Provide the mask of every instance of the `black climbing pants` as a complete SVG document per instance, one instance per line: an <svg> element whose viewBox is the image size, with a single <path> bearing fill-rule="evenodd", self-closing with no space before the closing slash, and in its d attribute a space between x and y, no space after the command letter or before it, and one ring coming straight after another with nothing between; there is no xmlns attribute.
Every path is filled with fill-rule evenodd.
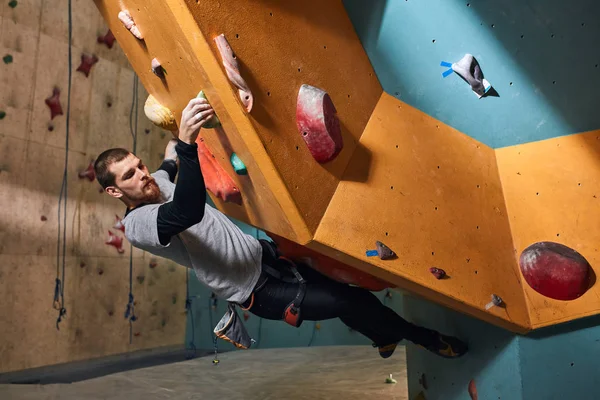
<svg viewBox="0 0 600 400"><path fill-rule="evenodd" d="M365 289L337 282L304 265L298 264L298 271L307 282L306 294L301 307L302 316L303 320L318 321L339 318L345 325L369 338L375 345L382 346L398 342L403 339L426 346L433 342L435 333L428 329L409 323L380 301L374 294ZM265 275L267 279L260 289L254 292L253 304L249 311L253 314L269 320L282 320L285 308L291 303L298 293L298 283L289 283L268 275L263 271L260 282Z"/></svg>

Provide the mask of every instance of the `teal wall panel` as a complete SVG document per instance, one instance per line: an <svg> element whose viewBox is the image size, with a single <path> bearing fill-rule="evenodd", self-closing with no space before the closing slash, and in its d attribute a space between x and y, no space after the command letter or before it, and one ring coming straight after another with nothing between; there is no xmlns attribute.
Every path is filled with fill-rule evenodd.
<svg viewBox="0 0 600 400"><path fill-rule="evenodd" d="M466 134L494 148L551 138L600 128L600 114L595 109L600 100L600 53L597 44L600 38L600 28L595 18L600 10L600 3L592 0L563 1L555 0L512 0L508 1L458 0L344 0L344 4L385 91ZM441 61L456 62L466 53L471 53L477 58L486 77L500 96L478 99L463 80L455 73L444 79L441 74L445 69L439 65Z"/></svg>

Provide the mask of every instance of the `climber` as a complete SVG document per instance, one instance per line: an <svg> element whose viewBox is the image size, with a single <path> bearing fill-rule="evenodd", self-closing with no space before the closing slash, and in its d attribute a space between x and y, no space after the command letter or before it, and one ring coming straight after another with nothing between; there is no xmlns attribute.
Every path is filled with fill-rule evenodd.
<svg viewBox="0 0 600 400"><path fill-rule="evenodd" d="M121 200L126 206L123 222L127 239L136 247L194 270L198 279L220 298L265 319L283 320L297 327L304 320L314 321L339 318L350 328L368 337L384 359L391 356L400 340L406 339L440 356L451 358L459 357L467 351L467 345L457 339L408 322L380 302L374 294L365 289L337 282L304 265L296 265L279 256L275 244L266 240L258 240L242 231L223 214L206 203L206 191L198 157L196 140L203 125L215 114L206 99L193 98L182 112L177 139L172 139L166 147L164 160L158 170L151 174L142 160L124 148L108 149L97 157L94 167L98 181L108 194ZM179 172L177 184L172 183Z"/></svg>

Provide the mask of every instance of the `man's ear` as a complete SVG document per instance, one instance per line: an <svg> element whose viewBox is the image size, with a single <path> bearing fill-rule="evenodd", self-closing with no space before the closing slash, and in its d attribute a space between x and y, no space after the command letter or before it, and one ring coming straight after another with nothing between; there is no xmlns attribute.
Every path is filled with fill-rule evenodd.
<svg viewBox="0 0 600 400"><path fill-rule="evenodd" d="M118 188L114 186L108 186L105 190L107 193L113 197L117 198L121 198L123 195L122 191Z"/></svg>

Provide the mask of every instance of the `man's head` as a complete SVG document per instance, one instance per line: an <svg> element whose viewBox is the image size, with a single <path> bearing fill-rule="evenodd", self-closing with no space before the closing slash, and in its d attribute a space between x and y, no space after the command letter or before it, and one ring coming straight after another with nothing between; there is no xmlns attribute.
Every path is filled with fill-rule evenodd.
<svg viewBox="0 0 600 400"><path fill-rule="evenodd" d="M97 179L100 184L108 194L123 201L128 207L132 208L144 203L157 203L160 199L160 190L153 177L151 177L147 167L143 164L141 160L132 153L125 149L119 148L114 148L105 151L97 157L94 167Z"/></svg>

